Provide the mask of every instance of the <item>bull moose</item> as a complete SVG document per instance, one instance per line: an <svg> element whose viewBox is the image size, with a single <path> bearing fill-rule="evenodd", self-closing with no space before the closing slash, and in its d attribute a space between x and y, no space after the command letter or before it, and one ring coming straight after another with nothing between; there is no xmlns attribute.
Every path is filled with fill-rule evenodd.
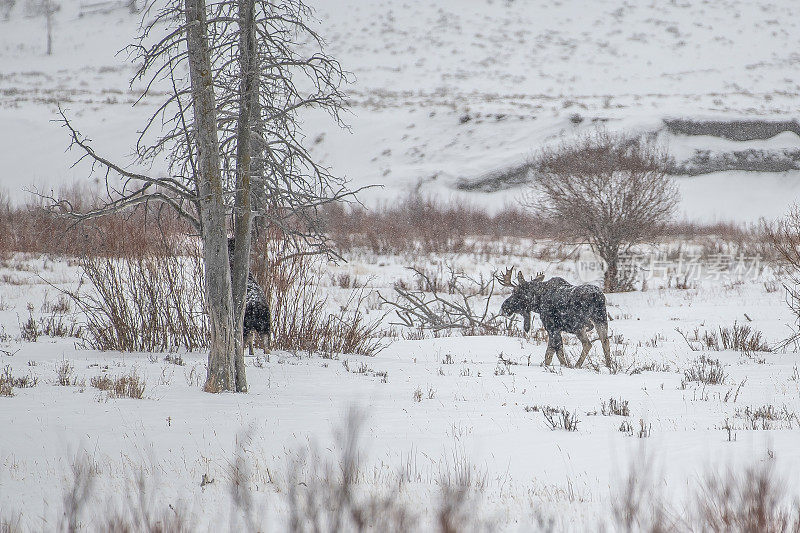
<svg viewBox="0 0 800 533"><path fill-rule="evenodd" d="M531 324L531 313L538 313L547 332L548 338L544 364L550 366L554 352L562 366L570 366L565 354L561 333L566 332L576 335L584 347L575 367L581 367L591 349L590 330L595 329L601 342L606 364L611 367L611 359L605 295L598 287L588 284L573 286L561 277L554 277L544 282L544 273L539 273L533 280L527 281L519 271L516 284L512 280L513 267L507 269L504 276L495 276L503 286L513 287L512 295L504 301L501 307L501 313L508 318L516 314L522 315L524 322L524 332L529 332Z"/></svg>

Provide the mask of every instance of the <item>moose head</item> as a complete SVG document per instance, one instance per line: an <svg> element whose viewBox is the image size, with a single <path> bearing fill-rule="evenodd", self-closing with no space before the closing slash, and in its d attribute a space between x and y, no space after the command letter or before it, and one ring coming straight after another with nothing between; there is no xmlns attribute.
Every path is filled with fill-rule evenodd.
<svg viewBox="0 0 800 533"><path fill-rule="evenodd" d="M522 315L524 321L523 328L526 333L530 331L531 323L531 312L537 311L539 307L539 301L541 296L542 282L544 278L544 273L540 272L536 277L529 281L525 280L524 275L520 272L517 273L517 279L516 283L512 280L513 267L509 267L502 276L496 274L495 277L501 285L512 288L512 295L503 302L501 306L501 314L508 317L518 314Z"/></svg>

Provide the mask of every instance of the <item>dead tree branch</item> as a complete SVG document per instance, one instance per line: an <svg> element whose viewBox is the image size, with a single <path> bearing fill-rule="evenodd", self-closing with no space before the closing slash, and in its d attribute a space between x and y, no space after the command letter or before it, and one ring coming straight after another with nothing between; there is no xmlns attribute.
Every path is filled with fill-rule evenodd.
<svg viewBox="0 0 800 533"><path fill-rule="evenodd" d="M418 290L409 289L400 284L395 284L394 289L397 299L389 300L379 293L382 304L393 308L400 321L396 325L439 331L449 329L459 329L466 333L485 333L495 334L506 329L505 321L498 315L490 313L489 309L495 286L495 278L476 279L447 266L449 277L446 284L447 295L441 293L442 284L419 267L409 267L417 280Z"/></svg>

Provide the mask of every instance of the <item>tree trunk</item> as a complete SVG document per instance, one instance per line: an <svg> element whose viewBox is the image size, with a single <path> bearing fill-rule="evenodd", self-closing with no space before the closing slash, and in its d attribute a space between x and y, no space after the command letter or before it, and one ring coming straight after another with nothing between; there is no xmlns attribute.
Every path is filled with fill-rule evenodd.
<svg viewBox="0 0 800 533"><path fill-rule="evenodd" d="M205 268L205 282L210 331L210 348L206 386L206 391L234 390L237 381L235 364L236 340L231 284L231 276L228 257L224 197L220 168L215 97L207 36L205 0L185 0L185 7L187 26L187 43L191 89L193 100L194 130L197 153L197 179L199 196L199 209Z"/></svg>
<svg viewBox="0 0 800 533"><path fill-rule="evenodd" d="M236 378L236 390L242 392L247 390L244 366L243 345L243 323L250 254L252 227L251 168L252 150L252 125L254 121L254 100L257 96L258 72L254 12L255 4L254 0L238 0L240 36L239 54L240 72L240 83L239 106L237 121L236 187L234 211L234 225L235 243L232 278L232 290L236 324L236 351L235 356Z"/></svg>
<svg viewBox="0 0 800 533"><path fill-rule="evenodd" d="M46 23L47 41L47 52L46 52L48 56L52 55L52 19L54 11L54 7L52 4L52 0L46 0L44 3Z"/></svg>
<svg viewBox="0 0 800 533"><path fill-rule="evenodd" d="M612 293L619 291L619 250L611 249L601 253L602 258L606 264L606 269L604 275L604 292Z"/></svg>

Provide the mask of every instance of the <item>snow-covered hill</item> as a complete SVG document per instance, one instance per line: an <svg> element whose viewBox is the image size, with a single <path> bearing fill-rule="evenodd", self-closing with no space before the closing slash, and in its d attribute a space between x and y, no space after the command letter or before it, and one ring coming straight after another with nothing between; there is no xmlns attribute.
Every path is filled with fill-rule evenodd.
<svg viewBox="0 0 800 533"><path fill-rule="evenodd" d="M796 120L800 91L798 44L800 37L792 0L697 2L631 2L615 0L546 2L484 0L404 1L315 1L319 29L328 41L328 49L355 77L349 89L351 132L337 128L324 116L308 115L306 129L317 156L358 185L381 183L385 187L364 194L368 202L418 190L443 197L465 196L484 205L502 205L518 196L518 187L494 193L458 192L455 183L521 163L543 144L596 127L598 122L612 130L659 131L672 152L689 158L693 150L750 150L752 142L697 138L664 131L663 118ZM93 13L79 2L65 0L56 16L54 55L46 56L43 18L26 18L22 4L0 26L0 150L2 186L18 199L23 187L60 185L86 176L86 167L69 168L75 154L65 154L66 137L52 121L59 101L101 150L119 157L129 154L138 129L158 101L158 94L131 108L138 92L127 85L134 68L119 51L134 37L140 16L129 14L123 3L109 12ZM679 179L684 194L683 215L690 218L748 220L781 214L800 194L800 172L764 173L731 172ZM777 140L757 141L771 150L799 148L797 133L784 133Z"/></svg>

